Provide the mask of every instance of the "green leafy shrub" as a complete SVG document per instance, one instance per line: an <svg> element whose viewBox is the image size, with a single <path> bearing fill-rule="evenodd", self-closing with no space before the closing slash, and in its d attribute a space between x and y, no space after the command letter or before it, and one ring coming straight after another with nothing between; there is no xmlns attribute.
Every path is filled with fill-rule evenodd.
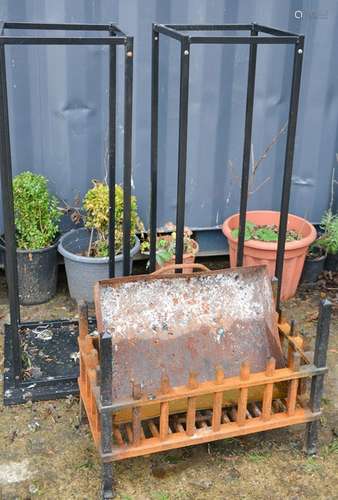
<svg viewBox="0 0 338 500"><path fill-rule="evenodd" d="M165 263L170 261L175 255L176 247L176 232L174 231L170 234L158 234L156 241L156 261L159 266L163 266ZM184 230L184 234L183 245L184 245L183 252L189 254L195 254L197 246L195 240L192 239L192 231L186 226ZM141 245L141 252L145 254L149 254L150 246L150 241L144 241Z"/></svg>
<svg viewBox="0 0 338 500"><path fill-rule="evenodd" d="M85 226L89 229L96 232L96 238L93 239L90 250L90 255L98 257L107 257L109 253L108 245L109 225L109 188L107 184L93 180L93 187L86 194L83 201L83 206L86 212L85 219ZM115 185L115 255L122 253L123 237L123 200L124 194L121 186ZM131 245L135 245L135 235L138 223L136 196L131 196Z"/></svg>
<svg viewBox="0 0 338 500"><path fill-rule="evenodd" d="M17 244L18 248L28 250L36 250L50 246L54 241L59 229L59 224L61 213L57 207L57 199L49 191L47 186L48 182L44 176L27 171L16 176L13 180L14 209Z"/></svg>
<svg viewBox="0 0 338 500"><path fill-rule="evenodd" d="M257 225L249 221L246 221L245 230L245 240L254 240L268 242L278 242L278 231L279 229L277 225ZM300 235L294 230L288 230L286 234L286 241L289 242L301 239L301 235ZM238 240L239 228L232 229L232 236Z"/></svg>
<svg viewBox="0 0 338 500"><path fill-rule="evenodd" d="M327 253L334 254L338 253L338 214L333 214L331 210L328 210L324 215L321 221L321 227L324 231L323 235L316 241L321 247L325 249Z"/></svg>

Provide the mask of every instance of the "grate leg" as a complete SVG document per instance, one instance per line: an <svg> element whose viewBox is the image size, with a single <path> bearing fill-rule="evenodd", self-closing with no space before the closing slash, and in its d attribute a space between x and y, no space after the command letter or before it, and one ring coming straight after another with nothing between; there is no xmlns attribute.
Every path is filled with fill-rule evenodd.
<svg viewBox="0 0 338 500"><path fill-rule="evenodd" d="M115 497L115 490L113 487L113 476L112 463L102 463L102 497L101 495L102 500L111 499Z"/></svg>
<svg viewBox="0 0 338 500"><path fill-rule="evenodd" d="M320 304L315 347L314 358L314 364L318 367L324 367L326 363L327 352L330 329L331 309L331 303L327 300L322 300ZM312 377L310 400L310 407L313 412L320 412L321 400L323 392L324 376L323 374ZM319 420L307 423L306 434L306 438L305 447L308 454L315 454L316 452L319 426Z"/></svg>
<svg viewBox="0 0 338 500"><path fill-rule="evenodd" d="M307 424L306 428L305 445L306 453L309 455L315 455L317 451L318 434L320 421L316 420Z"/></svg>

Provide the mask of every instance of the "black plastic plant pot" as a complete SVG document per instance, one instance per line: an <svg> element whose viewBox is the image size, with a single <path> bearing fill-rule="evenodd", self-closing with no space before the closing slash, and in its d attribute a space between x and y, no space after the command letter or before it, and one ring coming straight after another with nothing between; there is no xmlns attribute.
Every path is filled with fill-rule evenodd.
<svg viewBox="0 0 338 500"><path fill-rule="evenodd" d="M302 282L307 283L314 283L317 281L320 274L324 270L324 266L326 259L326 255L324 255L314 259L306 258L305 261L301 279Z"/></svg>
<svg viewBox="0 0 338 500"><path fill-rule="evenodd" d="M331 271L334 272L338 272L338 254L328 254L325 263L325 270Z"/></svg>
<svg viewBox="0 0 338 500"><path fill-rule="evenodd" d="M58 266L57 259L57 241L52 246L36 250L25 250L17 249L17 261L19 288L19 300L21 305L35 305L47 302L55 296L57 287ZM5 252L5 247L2 241L0 245L1 250Z"/></svg>

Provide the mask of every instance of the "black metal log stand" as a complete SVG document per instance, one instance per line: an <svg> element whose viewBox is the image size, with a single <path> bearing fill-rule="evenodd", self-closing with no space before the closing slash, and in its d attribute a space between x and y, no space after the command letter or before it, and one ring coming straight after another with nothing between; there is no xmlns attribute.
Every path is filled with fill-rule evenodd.
<svg viewBox="0 0 338 500"><path fill-rule="evenodd" d="M155 271L156 261L158 158L159 52L160 34L177 40L180 44L180 82L178 150L177 204L176 219L176 264L182 263L184 244L185 202L187 163L188 113L189 95L189 65L192 46L196 44L249 44L249 55L243 157L241 184L237 265L242 267L243 261L249 180L250 156L251 148L257 50L258 45L281 45L288 44L293 46L293 64L286 148L284 167L275 276L273 282L276 310L280 312L282 278L290 195L300 86L304 44L304 36L253 23L251 24L202 25L171 25L153 24L152 35L152 58L151 163L150 218L150 271ZM315 352L314 364L318 367L325 367L330 318L330 304L326 302L321 304ZM323 388L323 374L313 378L311 390L311 406L313 411L319 411ZM314 452L317 440L318 422L312 422L307 426L307 447L310 453ZM250 32L244 36L232 36L220 34L229 31L239 31Z"/></svg>
<svg viewBox="0 0 338 500"><path fill-rule="evenodd" d="M13 204L12 175L6 78L6 45L109 45L109 168L110 215L109 232L109 275L114 278L115 268L115 207L116 153L116 58L117 45L124 48L124 151L123 180L124 197L123 218L123 271L125 276L130 273L131 149L132 123L133 42L133 38L126 35L114 24L60 24L1 22L0 27L0 167L6 249L6 274L10 307L10 324L5 325L5 361L4 400L5 404L16 404L27 400L54 399L77 393L78 366L71 357L78 351L77 342L78 322L74 320L43 320L32 323L21 322L20 315L19 292L17 268L15 226ZM22 363L22 335L31 342L31 347L38 351L44 350L44 357L49 359L38 367L38 375L25 381ZM33 30L39 32L78 32L78 36L63 35L51 36L39 35L29 36L20 34L23 30ZM44 328L52 331L53 339L47 342L38 339L38 333Z"/></svg>
<svg viewBox="0 0 338 500"><path fill-rule="evenodd" d="M243 261L244 245L249 179L250 155L251 147L257 49L257 45L282 45L286 44L294 46L292 84L291 91L281 204L277 257L275 274L278 280L276 305L279 310L280 302L285 245L289 205L293 161L302 64L304 45L304 36L253 23L251 24L198 25L169 25L153 24L152 37L152 98L151 121L151 189L150 212L150 271L155 270L156 260L157 198L158 128L159 43L160 35L168 36L180 42L180 92L179 107L177 204L176 221L176 263L182 263L184 246L183 241L185 210L188 122L189 84L189 65L192 46L196 44L244 44L249 45L249 65L248 70L245 127L241 187L237 265L242 267ZM227 31L239 31L250 32L244 36L238 36L219 34Z"/></svg>

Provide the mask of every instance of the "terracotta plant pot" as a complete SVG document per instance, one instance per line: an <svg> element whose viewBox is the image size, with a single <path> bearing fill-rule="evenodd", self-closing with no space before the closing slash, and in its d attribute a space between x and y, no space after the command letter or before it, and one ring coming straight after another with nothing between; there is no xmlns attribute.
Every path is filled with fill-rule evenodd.
<svg viewBox="0 0 338 500"><path fill-rule="evenodd" d="M199 250L199 246L197 242L193 239L194 253L187 253L183 254L183 264L193 264L195 261L195 257ZM172 265L175 264L175 256L173 256L172 259L167 262L162 266L160 265L156 262L156 269L164 268ZM193 266L183 269L182 272L184 274L193 272L194 266ZM174 274L176 270L172 269L168 270L168 274Z"/></svg>
<svg viewBox="0 0 338 500"><path fill-rule="evenodd" d="M281 295L281 300L287 300L295 295L302 271L306 255L309 247L315 240L317 235L314 226L304 219L294 215L289 214L287 229L294 230L302 235L302 239L286 243L285 249ZM275 273L275 269L277 250L277 242L269 242L250 240L244 242L244 255L243 266L266 265L272 278ZM232 230L239 227L239 214L236 214L226 219L223 225L223 233L227 238L229 243L230 263L231 267L236 267L238 241L231 234ZM258 225L279 225L280 212L274 211L247 211L247 220Z"/></svg>

